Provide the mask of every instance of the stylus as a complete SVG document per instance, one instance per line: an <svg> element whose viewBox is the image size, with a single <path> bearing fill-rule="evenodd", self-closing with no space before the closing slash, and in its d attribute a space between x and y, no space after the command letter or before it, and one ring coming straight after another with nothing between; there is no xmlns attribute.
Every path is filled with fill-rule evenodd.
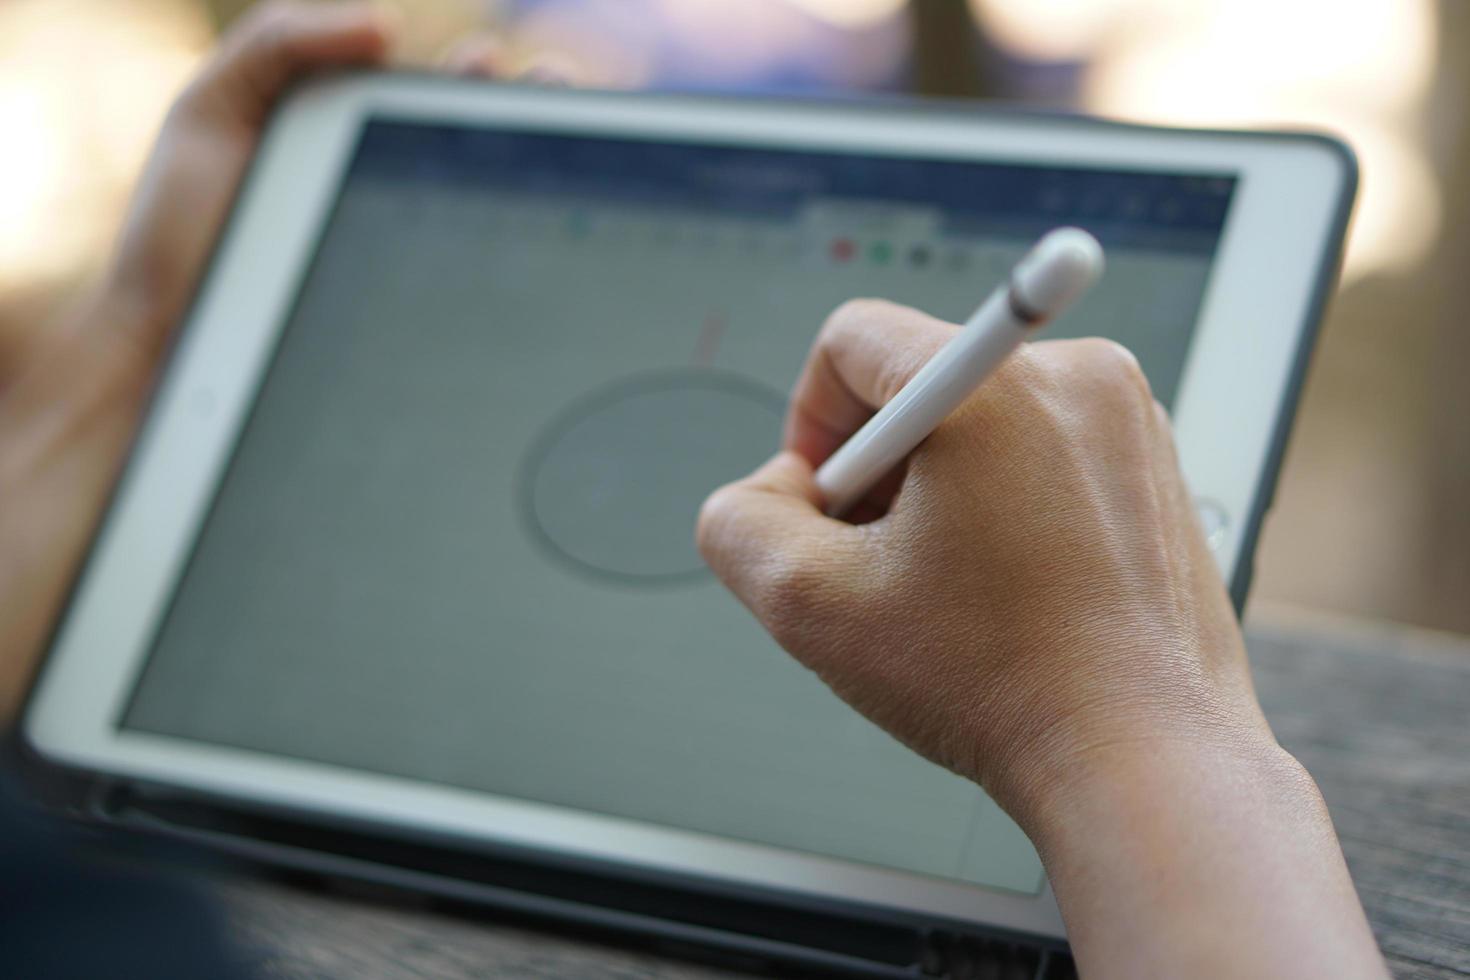
<svg viewBox="0 0 1470 980"><path fill-rule="evenodd" d="M1059 228L1044 235L1013 269L1008 282L997 287L962 327L889 402L820 466L815 476L829 515L840 516L898 464L995 371L1024 338L1068 308L1099 280L1104 265L1102 248L1093 236L1078 228Z"/></svg>

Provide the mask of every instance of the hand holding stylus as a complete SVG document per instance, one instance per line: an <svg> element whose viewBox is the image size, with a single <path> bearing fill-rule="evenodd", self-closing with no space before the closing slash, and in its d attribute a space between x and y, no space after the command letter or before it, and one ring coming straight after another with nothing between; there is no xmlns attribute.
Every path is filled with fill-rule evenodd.
<svg viewBox="0 0 1470 980"><path fill-rule="evenodd" d="M1304 961L1323 976L1382 977L1383 969L1316 788L1295 760L1277 745L1255 699L1240 631L1175 458L1169 423L1132 355L1114 343L1098 340L1039 341L1017 347L984 385L947 412L954 390L971 391L975 376L929 402L932 413L889 444L890 451L918 441L906 463L856 501L852 524L823 512L834 500L839 510L888 465L891 453L866 454L852 438L906 391L930 391L919 380L970 332L897 305L868 300L843 305L823 327L793 394L784 450L755 473L712 494L700 515L699 545L714 570L780 643L849 703L915 750L983 786L1038 844L1084 974L1091 976L1286 976Z"/></svg>

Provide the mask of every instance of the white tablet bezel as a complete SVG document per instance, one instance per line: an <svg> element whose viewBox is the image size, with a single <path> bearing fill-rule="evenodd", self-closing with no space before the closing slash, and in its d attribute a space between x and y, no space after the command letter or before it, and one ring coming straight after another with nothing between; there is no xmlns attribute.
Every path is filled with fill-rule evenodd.
<svg viewBox="0 0 1470 980"><path fill-rule="evenodd" d="M43 757L59 764L334 818L451 835L469 842L517 845L621 864L1060 937L1063 925L1049 889L1034 897L553 806L117 728L157 624L201 525L319 237L364 120L368 117L511 126L521 129L934 158L993 160L1208 174L1235 173L1239 179L1173 409L1182 462L1193 488L1226 515L1216 551L1226 575L1238 582L1279 457L1283 418L1298 385L1304 336L1316 320L1326 269L1337 259L1344 204L1356 179L1350 156L1326 139L1153 130L1054 117L756 101L539 90L402 75L360 75L319 82L300 91L282 107L269 128L56 637L23 725L27 740Z"/></svg>

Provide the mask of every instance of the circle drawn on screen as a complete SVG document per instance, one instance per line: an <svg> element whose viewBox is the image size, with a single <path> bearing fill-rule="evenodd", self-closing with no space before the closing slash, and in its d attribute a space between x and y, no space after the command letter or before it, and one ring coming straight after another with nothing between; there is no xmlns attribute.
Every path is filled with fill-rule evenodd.
<svg viewBox="0 0 1470 980"><path fill-rule="evenodd" d="M744 475L769 456L777 446L785 401L776 391L743 376L702 368L639 375L610 384L573 403L547 425L524 459L521 476L523 512L531 533L555 556L579 570L632 585L653 586L697 578L708 572L694 545L694 527L701 502L715 487Z"/></svg>

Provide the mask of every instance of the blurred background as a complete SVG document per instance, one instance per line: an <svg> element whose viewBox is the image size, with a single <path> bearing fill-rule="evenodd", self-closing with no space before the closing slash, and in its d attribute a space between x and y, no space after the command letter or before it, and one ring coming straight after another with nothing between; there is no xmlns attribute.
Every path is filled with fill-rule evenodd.
<svg viewBox="0 0 1470 980"><path fill-rule="evenodd" d="M1199 126L1309 126L1337 132L1357 149L1364 173L1340 292L1330 308L1260 553L1253 601L1338 611L1470 634L1470 330L1464 313L1470 297L1470 197L1470 4L1460 0L576 0L394 0L405 20L400 62L428 65L466 31L490 29L504 36L514 63L558 60L589 85L801 93L914 93L1076 109L1125 119ZM171 98L249 0L0 0L0 357L52 322L104 262L133 181Z"/></svg>

